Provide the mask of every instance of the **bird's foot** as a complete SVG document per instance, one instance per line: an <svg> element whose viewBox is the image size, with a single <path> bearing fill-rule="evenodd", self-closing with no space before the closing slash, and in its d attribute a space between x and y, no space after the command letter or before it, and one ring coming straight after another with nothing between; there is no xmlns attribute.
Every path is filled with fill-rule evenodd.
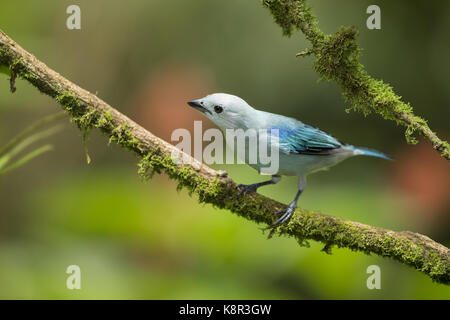
<svg viewBox="0 0 450 320"><path fill-rule="evenodd" d="M238 187L239 188L241 189L238 195L238 197L242 196L242 195L247 193L250 192L256 192L259 186L259 183L254 183L256 184L251 184L247 185L243 184L239 184Z"/></svg>
<svg viewBox="0 0 450 320"><path fill-rule="evenodd" d="M293 203L289 204L287 208L281 210L274 213L276 215L280 215L281 213L281 217L274 222L273 224L263 230L272 229L276 227L281 224L288 222L292 216L295 211L297 204L296 206L296 202L291 202Z"/></svg>

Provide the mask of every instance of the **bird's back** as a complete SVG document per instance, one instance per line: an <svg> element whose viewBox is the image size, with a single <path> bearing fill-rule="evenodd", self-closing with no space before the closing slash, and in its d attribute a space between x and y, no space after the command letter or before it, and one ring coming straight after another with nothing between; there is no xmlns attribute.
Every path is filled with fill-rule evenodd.
<svg viewBox="0 0 450 320"><path fill-rule="evenodd" d="M255 125L263 126L258 128L277 129L278 131L281 150L286 153L303 154L313 154L313 155L334 153L345 145L331 135L315 127L306 124L296 119L263 111L258 111L262 113L257 117L264 120L262 121L258 121Z"/></svg>

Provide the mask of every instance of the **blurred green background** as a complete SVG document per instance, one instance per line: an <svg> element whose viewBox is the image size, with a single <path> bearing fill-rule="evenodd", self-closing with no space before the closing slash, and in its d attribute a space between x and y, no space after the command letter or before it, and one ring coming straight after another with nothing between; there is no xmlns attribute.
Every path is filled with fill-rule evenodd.
<svg viewBox="0 0 450 320"><path fill-rule="evenodd" d="M344 111L346 106L335 83L318 82L310 58L296 58L294 54L310 46L300 32L287 39L259 1L227 0L75 1L25 0L20 2L4 1L0 2L0 28L26 49L67 78L100 97L151 131L167 140L175 128L191 128L195 119L203 120L206 127L211 125L184 102L214 92L225 92L238 95L260 109L288 115L321 128L350 143L379 149L394 156L395 162L360 157L346 161L329 171L310 176L308 187L298 203L302 207L389 229L418 231L449 246L450 167L425 141L414 147L406 144L403 129L377 116ZM92 162L87 165L80 132L66 121L65 130L48 139L56 148L24 166L0 177L0 298L119 299L347 299L351 298L450 299L450 288L433 282L418 271L391 260L334 247L332 256L319 251L324 245L312 242L310 248L301 247L292 239L276 237L268 241L255 224L224 211L200 205L184 191L176 192L176 183L161 175L144 184L137 175L136 157L114 145L107 146L107 138L94 131L87 142ZM364 49L362 60L369 73L390 83L443 138L449 139L450 94L449 71L450 2L330 0L310 1L323 31L333 33L342 25L356 25L360 31L359 42ZM57 103L23 81L17 81L17 93L10 94L8 77L0 73L0 146L33 121L59 110ZM276 186L260 189L262 193L283 202L291 201L296 189L296 178L287 178ZM221 166L239 183L248 183L265 179L246 166ZM72 4L81 6L82 30L66 29L66 7ZM81 267L81 290L66 290L66 267L73 264ZM368 30L366 9L371 3L381 6L382 30ZM368 290L366 268L375 264L381 267L381 290Z"/></svg>

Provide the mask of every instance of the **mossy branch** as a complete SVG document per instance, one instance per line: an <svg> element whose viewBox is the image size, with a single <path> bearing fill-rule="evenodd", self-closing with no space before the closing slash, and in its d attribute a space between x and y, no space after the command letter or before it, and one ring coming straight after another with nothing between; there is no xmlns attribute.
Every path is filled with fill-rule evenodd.
<svg viewBox="0 0 450 320"><path fill-rule="evenodd" d="M217 207L227 209L240 216L258 223L272 224L275 217L272 213L287 206L256 193L251 193L239 198L237 185L223 172L214 170L178 150L170 144L157 137L94 95L74 84L51 69L22 48L0 30L0 65L14 70L18 77L26 80L43 93L55 98L69 114L72 120L84 131L97 127L113 141L133 152L141 159L139 163L139 174L145 178L150 178L153 173L165 173L171 178L177 180L180 188L184 187L198 196L200 202L209 203ZM423 272L438 282L450 284L450 254L449 249L425 236L410 232L395 232L303 209L297 209L295 214L288 224L280 226L276 231L281 235L287 235L296 238L300 245L305 245L309 239L325 243L325 251L329 252L332 246L342 247L392 258ZM190 161L190 165L175 163L172 159L172 151L179 152L179 157Z"/></svg>
<svg viewBox="0 0 450 320"><path fill-rule="evenodd" d="M263 5L270 10L276 22L282 29L284 35L290 36L294 29L301 30L313 46L296 56L314 55L314 69L320 75L321 79L329 81L334 80L340 87L345 100L351 104L351 109L363 112L365 115L373 111L379 114L385 119L393 120L398 124L406 127L405 135L408 143L416 144L417 140L413 135L419 133L431 142L432 146L441 156L450 161L450 144L446 141L440 139L429 127L426 120L414 114L411 105L402 101L401 97L395 94L391 86L383 81L372 78L365 70L359 59L361 49L355 41L359 31L354 27L342 27L333 35L326 35L319 29L317 19L311 12L311 8L307 5L305 0L262 0Z"/></svg>

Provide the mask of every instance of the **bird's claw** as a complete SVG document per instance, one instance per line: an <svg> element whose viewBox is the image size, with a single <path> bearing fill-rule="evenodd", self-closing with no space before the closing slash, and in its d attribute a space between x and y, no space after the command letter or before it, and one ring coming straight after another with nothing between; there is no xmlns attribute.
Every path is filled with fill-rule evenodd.
<svg viewBox="0 0 450 320"><path fill-rule="evenodd" d="M240 193L239 191L238 197L242 196L242 195L247 193L250 192L256 192L258 188L257 184L251 184L247 185L243 184L239 184L238 187L239 188L241 188Z"/></svg>
<svg viewBox="0 0 450 320"><path fill-rule="evenodd" d="M280 210L274 213L275 215L279 215L282 214L280 218L276 220L273 224L263 229L263 230L272 229L273 229L279 225L284 223L288 222L294 213L296 208L296 204L295 203L291 203L287 208Z"/></svg>

